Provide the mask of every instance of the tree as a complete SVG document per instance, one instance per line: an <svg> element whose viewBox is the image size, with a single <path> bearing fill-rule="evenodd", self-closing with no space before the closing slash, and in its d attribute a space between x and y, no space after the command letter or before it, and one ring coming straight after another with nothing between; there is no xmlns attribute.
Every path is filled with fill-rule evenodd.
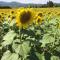
<svg viewBox="0 0 60 60"><path fill-rule="evenodd" d="M51 1L47 2L47 4L48 7L53 7L54 5L55 4Z"/></svg>

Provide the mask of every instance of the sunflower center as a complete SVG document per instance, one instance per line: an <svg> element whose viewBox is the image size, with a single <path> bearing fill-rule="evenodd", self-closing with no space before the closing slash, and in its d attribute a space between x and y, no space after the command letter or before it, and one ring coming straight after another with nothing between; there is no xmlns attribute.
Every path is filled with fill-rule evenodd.
<svg viewBox="0 0 60 60"><path fill-rule="evenodd" d="M1 14L0 17L1 19Z"/></svg>
<svg viewBox="0 0 60 60"><path fill-rule="evenodd" d="M41 13L39 13L38 16L42 17L44 15Z"/></svg>
<svg viewBox="0 0 60 60"><path fill-rule="evenodd" d="M30 11L26 12L25 11L21 14L20 21L22 23L26 23L30 20L31 16L31 12Z"/></svg>
<svg viewBox="0 0 60 60"><path fill-rule="evenodd" d="M38 22L40 22L40 19L38 19Z"/></svg>

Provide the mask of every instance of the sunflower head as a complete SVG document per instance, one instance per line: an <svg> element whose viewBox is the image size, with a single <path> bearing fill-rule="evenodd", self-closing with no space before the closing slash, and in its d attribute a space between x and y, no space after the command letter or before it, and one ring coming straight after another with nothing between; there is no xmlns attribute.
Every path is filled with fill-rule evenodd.
<svg viewBox="0 0 60 60"><path fill-rule="evenodd" d="M2 17L0 14L0 19Z"/></svg>
<svg viewBox="0 0 60 60"><path fill-rule="evenodd" d="M43 13L41 11L40 13L39 11L38 16L43 17Z"/></svg>
<svg viewBox="0 0 60 60"><path fill-rule="evenodd" d="M4 15L4 13L2 13L0 14Z"/></svg>
<svg viewBox="0 0 60 60"><path fill-rule="evenodd" d="M30 23L31 25L31 23L33 20L33 12L29 9L22 9L21 11L17 11L16 22L18 26L23 27L23 28L28 26Z"/></svg>
<svg viewBox="0 0 60 60"><path fill-rule="evenodd" d="M36 20L36 25L41 24L43 20L42 18L38 16Z"/></svg>
<svg viewBox="0 0 60 60"><path fill-rule="evenodd" d="M57 13L57 16L60 16L60 13Z"/></svg>
<svg viewBox="0 0 60 60"><path fill-rule="evenodd" d="M11 19L12 20L16 18L16 16L12 16Z"/></svg>
<svg viewBox="0 0 60 60"><path fill-rule="evenodd" d="M52 13L49 11L48 14L49 15Z"/></svg>
<svg viewBox="0 0 60 60"><path fill-rule="evenodd" d="M15 11L11 11L12 15L14 12Z"/></svg>
<svg viewBox="0 0 60 60"><path fill-rule="evenodd" d="M8 18L12 17L10 16L12 15L8 15Z"/></svg>
<svg viewBox="0 0 60 60"><path fill-rule="evenodd" d="M3 19L4 15L3 17L1 13L0 16L0 22L3 22Z"/></svg>
<svg viewBox="0 0 60 60"><path fill-rule="evenodd" d="M2 15L0 15L0 21L2 21Z"/></svg>
<svg viewBox="0 0 60 60"><path fill-rule="evenodd" d="M39 12L38 11L37 16L43 17L43 12Z"/></svg>
<svg viewBox="0 0 60 60"><path fill-rule="evenodd" d="M20 20L22 24L27 23L31 18L31 12L29 11L25 12L27 11L23 11L20 17Z"/></svg>

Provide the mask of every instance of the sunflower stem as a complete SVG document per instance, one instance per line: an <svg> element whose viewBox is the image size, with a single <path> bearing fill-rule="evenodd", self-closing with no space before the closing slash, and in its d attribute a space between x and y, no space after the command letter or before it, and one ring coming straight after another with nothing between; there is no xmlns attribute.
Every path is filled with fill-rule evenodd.
<svg viewBox="0 0 60 60"><path fill-rule="evenodd" d="M19 26L19 33L20 43L21 41L21 30Z"/></svg>
<svg viewBox="0 0 60 60"><path fill-rule="evenodd" d="M22 28L19 27L19 34L20 42L22 43L22 39L21 35L22 33L21 32ZM23 57L24 56L21 56L21 60L24 60ZM20 45L22 46L22 44Z"/></svg>

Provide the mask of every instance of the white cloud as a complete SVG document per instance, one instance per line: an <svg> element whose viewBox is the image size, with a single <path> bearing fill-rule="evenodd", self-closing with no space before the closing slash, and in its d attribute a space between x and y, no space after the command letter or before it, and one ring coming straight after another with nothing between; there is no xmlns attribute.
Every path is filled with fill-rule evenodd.
<svg viewBox="0 0 60 60"><path fill-rule="evenodd" d="M0 0L1 1L9 2L14 1L25 3L43 3L41 4L48 2L46 1L50 1L48 0ZM60 1L60 0L50 0L51 1L59 3Z"/></svg>
<svg viewBox="0 0 60 60"><path fill-rule="evenodd" d="M20 2L25 3L45 3L49 0L20 0Z"/></svg>
<svg viewBox="0 0 60 60"><path fill-rule="evenodd" d="M60 0L50 0L56 3L60 3Z"/></svg>

